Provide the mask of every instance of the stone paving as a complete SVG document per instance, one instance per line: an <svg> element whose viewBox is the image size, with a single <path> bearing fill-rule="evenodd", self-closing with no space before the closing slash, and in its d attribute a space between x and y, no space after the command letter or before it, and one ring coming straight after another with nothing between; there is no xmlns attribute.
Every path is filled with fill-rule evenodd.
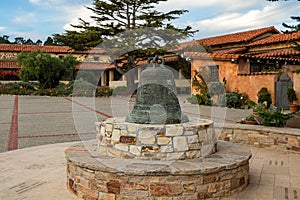
<svg viewBox="0 0 300 200"><path fill-rule="evenodd" d="M78 107L75 113L81 113L83 117L93 114L94 119L104 119L111 115L122 115L126 114L131 104L125 105L126 109L124 109L124 100L118 98L115 102L115 108L112 112L110 104L112 100L108 98L95 99L95 107L89 102L88 98L80 100L72 105L72 102L66 98L34 97L18 96L18 114L17 127L13 115L15 108L15 96L0 96L0 153L0 173L0 199L11 200L28 199L32 200L37 199L49 200L60 199L78 199L67 190L66 183L64 150L69 147L72 143L61 143L79 140L77 133L79 129L73 119L74 109L74 105ZM295 153L290 153L260 149L253 147L249 147L253 154L250 165L250 183L247 189L235 197L228 198L231 199L261 199L265 200L272 199L300 199L300 155ZM215 108L211 109L204 106L197 107L189 104L183 104L183 111L190 116L200 117L213 120L219 122L234 123L249 114L250 110L240 110L221 108ZM82 132L87 134L94 131L88 129L94 126L94 122L90 122L91 124L83 128ZM10 143L14 146L17 140L17 150L6 152ZM50 143L60 143L42 146L38 146ZM12 124L15 124L16 129L12 129ZM121 111L125 113L116 112Z"/></svg>
<svg viewBox="0 0 300 200"><path fill-rule="evenodd" d="M28 148L2 153L0 159L0 199L11 200L17 200L21 199L26 200L55 200L60 199L67 200L78 199L74 195L67 190L66 183L66 162L64 154L64 150L75 143L62 143ZM237 200L243 199L246 200L286 200L296 200L300 198L300 176L299 172L300 160L300 155L293 153L278 152L250 147L253 155L250 164L250 184L245 190L236 196L224 199Z"/></svg>

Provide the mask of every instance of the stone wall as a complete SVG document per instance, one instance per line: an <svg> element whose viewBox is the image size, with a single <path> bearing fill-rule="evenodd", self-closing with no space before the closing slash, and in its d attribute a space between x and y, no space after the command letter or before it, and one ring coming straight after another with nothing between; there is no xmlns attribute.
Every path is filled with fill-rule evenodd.
<svg viewBox="0 0 300 200"><path fill-rule="evenodd" d="M217 138L211 126L213 122L208 120L198 120L187 122L188 123L166 125L144 124L127 123L122 119L111 118L104 121L97 123L98 135L98 151L109 156L130 159L153 160L178 160L198 158L203 157L216 152L216 146Z"/></svg>
<svg viewBox="0 0 300 200"><path fill-rule="evenodd" d="M89 200L163 200L218 199L221 197L228 197L241 191L247 187L249 180L249 161L251 154L248 150L238 145L222 142L218 142L218 152L207 158L181 161L143 161L115 158L108 158L101 154L97 155L90 152L81 145L76 145L72 146L66 150L67 168L67 186L75 195L82 199Z"/></svg>
<svg viewBox="0 0 300 200"><path fill-rule="evenodd" d="M257 147L270 149L275 150L279 150L295 152L300 152L300 130L293 128L282 128L261 126L257 125L225 124L223 128L215 124L215 129L219 136L220 140L249 145Z"/></svg>

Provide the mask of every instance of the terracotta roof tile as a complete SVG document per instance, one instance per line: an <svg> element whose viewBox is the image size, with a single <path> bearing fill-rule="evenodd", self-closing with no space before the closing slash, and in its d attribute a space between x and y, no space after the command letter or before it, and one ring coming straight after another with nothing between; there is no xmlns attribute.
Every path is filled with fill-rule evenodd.
<svg viewBox="0 0 300 200"><path fill-rule="evenodd" d="M275 43L279 43L286 42L292 40L300 40L300 31L289 34L276 34L263 39L257 41L249 44L246 46L257 46L262 45Z"/></svg>
<svg viewBox="0 0 300 200"><path fill-rule="evenodd" d="M232 54L242 52L248 49L245 47L239 47L237 48L233 48L221 50L214 51L213 53L216 54Z"/></svg>
<svg viewBox="0 0 300 200"><path fill-rule="evenodd" d="M50 53L71 53L75 52L74 49L71 48L67 46L47 46L29 45L28 45L10 44L0 44L0 51L15 52L28 52L32 51L41 50Z"/></svg>
<svg viewBox="0 0 300 200"><path fill-rule="evenodd" d="M210 53L194 52L185 52L184 55L186 57L197 58L201 58L218 59L224 59L228 60L232 59L236 59L241 55L239 54L220 54Z"/></svg>
<svg viewBox="0 0 300 200"><path fill-rule="evenodd" d="M241 55L241 57L250 58L265 59L276 60L295 61L300 61L300 52L292 49L290 48L285 48L283 49L269 50L261 52L252 52L245 54Z"/></svg>
<svg viewBox="0 0 300 200"><path fill-rule="evenodd" d="M0 69L17 69L22 67L18 66L16 61L0 61Z"/></svg>
<svg viewBox="0 0 300 200"><path fill-rule="evenodd" d="M209 46L227 44L234 43L249 42L255 38L260 36L264 34L269 32L276 33L280 33L274 26L270 26L272 27L269 27L258 29L240 32L229 34L218 36L197 40L198 43L203 44Z"/></svg>

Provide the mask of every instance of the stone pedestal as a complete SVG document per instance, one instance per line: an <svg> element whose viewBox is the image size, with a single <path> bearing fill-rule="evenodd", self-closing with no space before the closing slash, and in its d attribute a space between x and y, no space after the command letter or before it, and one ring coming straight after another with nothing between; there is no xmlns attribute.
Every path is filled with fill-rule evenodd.
<svg viewBox="0 0 300 200"><path fill-rule="evenodd" d="M111 118L96 124L98 132L98 147L100 152L106 155L119 158L145 160L179 160L199 158L203 158L206 156L216 152L217 150L216 141L217 143L217 137L212 126L213 122L209 120L203 120L191 121L179 124L164 124L160 125L146 124L137 124L125 122L123 118Z"/></svg>
<svg viewBox="0 0 300 200"><path fill-rule="evenodd" d="M249 160L251 156L251 152L244 148L238 145L225 142L218 142L218 152L210 155L202 159L198 158L194 159L166 161L155 161L117 158L107 156L97 151L97 145L93 151L93 155L80 144L72 146L66 150L67 168L67 186L75 195L82 199L103 200L122 200L127 199L133 200L142 199L146 200L161 199L178 199L182 200L193 199L218 199L221 197L228 197L241 191L247 187L249 178Z"/></svg>

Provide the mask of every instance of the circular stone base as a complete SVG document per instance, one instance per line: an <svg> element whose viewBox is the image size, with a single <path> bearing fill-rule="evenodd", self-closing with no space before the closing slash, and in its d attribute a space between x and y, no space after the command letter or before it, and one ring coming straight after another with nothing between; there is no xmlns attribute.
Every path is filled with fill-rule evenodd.
<svg viewBox="0 0 300 200"><path fill-rule="evenodd" d="M146 199L144 200L160 199L166 197L176 197L181 200L190 199L205 199L212 198L227 197L241 191L247 187L249 178L249 160L251 157L251 152L247 149L241 146L235 144L224 142L218 142L218 152L202 159L194 159L170 161L152 161L125 159L108 157L96 151L96 144L92 154L81 144L72 146L65 151L67 162L67 186L74 194L83 199L96 199L100 200L107 199Z"/></svg>

